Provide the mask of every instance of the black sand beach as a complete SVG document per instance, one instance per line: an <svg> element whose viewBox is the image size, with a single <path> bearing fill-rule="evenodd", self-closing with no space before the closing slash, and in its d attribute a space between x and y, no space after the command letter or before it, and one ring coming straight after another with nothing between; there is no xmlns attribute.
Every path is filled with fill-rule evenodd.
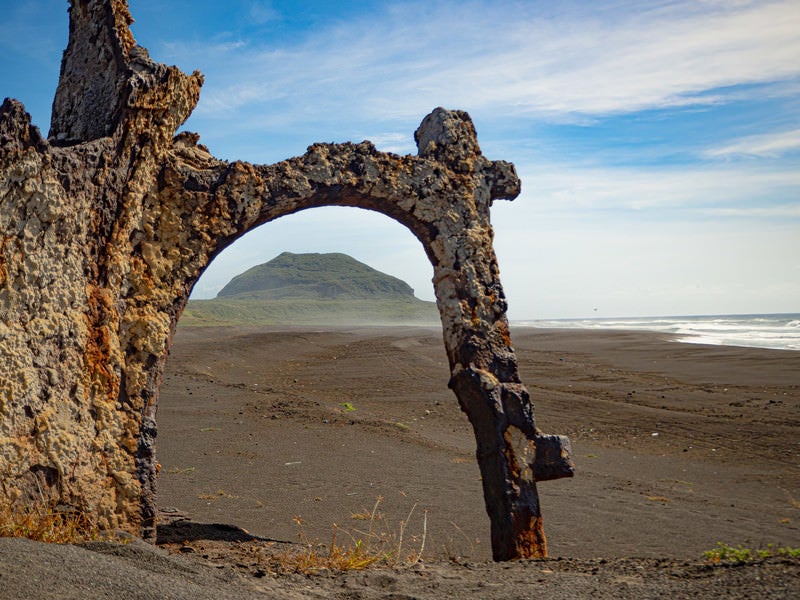
<svg viewBox="0 0 800 600"><path fill-rule="evenodd" d="M800 352L679 344L659 334L516 328L512 333L522 376L534 399L539 428L571 437L577 468L576 478L539 484L550 560L491 564L487 524L471 430L447 386L448 372L439 331L430 328L366 328L310 329L183 328L178 332L162 390L158 417L159 503L164 517L157 549L141 544L58 550L25 551L85 570L86 556L136 570L174 586L175 594L149 595L148 586L107 592L117 598L189 597L193 585L213 596L259 597L386 598L656 597L660 596L789 597L800 595L800 559L775 558L739 566L711 566L702 554L720 542L752 548L800 545ZM263 556L305 542L329 543L336 523L340 544L377 531L396 544L401 528L408 553L422 551L422 560L412 567L374 569L337 575L273 574ZM107 597L111 595L79 596L85 585L51 573L53 597ZM6 590L14 590L14 554L5 539L0 547Z"/></svg>

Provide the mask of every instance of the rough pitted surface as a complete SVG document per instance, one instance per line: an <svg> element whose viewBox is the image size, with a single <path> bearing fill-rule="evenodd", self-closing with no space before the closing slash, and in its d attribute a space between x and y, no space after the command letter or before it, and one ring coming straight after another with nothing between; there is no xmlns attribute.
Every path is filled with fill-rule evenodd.
<svg viewBox="0 0 800 600"><path fill-rule="evenodd" d="M160 379L176 325L192 287L214 256L253 227L300 210L323 205L355 206L381 212L407 226L422 243L435 270L433 279L452 376L451 385L475 430L496 560L546 553L535 481L572 474L567 440L537 431L527 390L519 379L506 316L507 306L492 245L489 209L493 200L516 198L521 188L512 164L483 157L468 114L439 108L426 117L415 134L419 156L401 156L380 152L370 143L312 144L304 155L272 165L219 161L191 133L174 134L197 103L203 76L154 63L130 35L128 6L124 0L71 0L70 35L54 104L50 142L43 139L18 101L6 100L0 109L0 411L0 495L15 503L39 497L93 512L104 526L152 536L156 511L155 417Z"/></svg>

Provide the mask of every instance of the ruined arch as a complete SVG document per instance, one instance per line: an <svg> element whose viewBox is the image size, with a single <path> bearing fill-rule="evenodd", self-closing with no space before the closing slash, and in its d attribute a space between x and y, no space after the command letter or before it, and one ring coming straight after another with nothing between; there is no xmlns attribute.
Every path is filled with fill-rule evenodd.
<svg viewBox="0 0 800 600"><path fill-rule="evenodd" d="M287 216L297 215L321 208L337 208L376 214L401 227L416 241L431 265L430 247L431 233L429 224L423 223L408 212L397 209L396 204L383 204L371 198L344 186L335 185L331 188L293 202L290 206L279 204L272 206L244 231L222 240L197 279L198 281L205 273L205 269L211 266L214 259L245 236L250 236L257 230L265 226L280 227L276 222ZM369 141L357 145L349 144L330 145L330 147L339 148L353 146L357 151L362 148L371 153L379 153ZM308 148L308 153L318 153L320 144ZM324 152L329 152L331 148L325 148ZM298 249L299 253L308 249ZM256 166L259 171L264 167Z"/></svg>
<svg viewBox="0 0 800 600"><path fill-rule="evenodd" d="M417 156L380 153L371 143L313 144L304 155L271 165L219 161L190 133L175 134L197 103L203 76L153 62L132 37L126 0L70 0L70 41L64 54L48 140L43 137L18 102L7 99L0 108L0 347L4 359L0 372L0 497L19 503L43 490L49 499L93 512L106 528L122 528L152 538L156 521L155 413L161 377L177 322L195 282L216 254L254 226L311 206L344 205L377 210L405 225L422 243L434 269L433 280L451 374L450 385L474 428L495 560L547 554L535 482L573 474L567 439L544 435L536 428L528 392L520 380L506 317L507 305L493 248L489 211L493 200L516 198L521 186L512 164L483 157L468 114L436 108L416 130Z"/></svg>

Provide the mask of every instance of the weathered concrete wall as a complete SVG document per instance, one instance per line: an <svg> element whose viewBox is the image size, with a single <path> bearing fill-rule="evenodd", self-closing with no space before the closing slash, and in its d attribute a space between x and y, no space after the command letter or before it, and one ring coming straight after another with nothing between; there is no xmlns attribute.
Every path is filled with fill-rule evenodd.
<svg viewBox="0 0 800 600"><path fill-rule="evenodd" d="M20 104L7 99L0 110L0 376L0 496L15 503L39 497L93 512L105 528L122 528L151 537L156 521L156 465L153 449L158 390L171 339L193 285L216 254L250 229L289 213L321 205L355 206L382 212L407 226L421 241L434 268L434 283L452 375L451 385L475 429L495 559L542 555L546 552L535 481L572 474L567 439L538 433L527 391L519 380L492 241L489 211L492 200L515 198L520 185L512 164L483 157L468 115L436 108L417 129L418 157L379 153L372 144L314 144L303 156L266 166L215 160L193 134L174 134L196 105L203 77L152 62L131 36L125 0L72 0L69 44L64 56L49 142L43 139Z"/></svg>

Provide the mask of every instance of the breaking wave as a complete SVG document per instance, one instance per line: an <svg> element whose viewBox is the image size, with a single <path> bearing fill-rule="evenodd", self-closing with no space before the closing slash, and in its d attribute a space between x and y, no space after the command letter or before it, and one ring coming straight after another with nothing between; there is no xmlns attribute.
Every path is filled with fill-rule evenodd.
<svg viewBox="0 0 800 600"><path fill-rule="evenodd" d="M549 328L574 328L585 329L653 331L674 335L677 341L691 343L751 347L800 351L800 314L736 315L686 316L621 318L585 319L570 319L515 321L514 326L523 326Z"/></svg>

